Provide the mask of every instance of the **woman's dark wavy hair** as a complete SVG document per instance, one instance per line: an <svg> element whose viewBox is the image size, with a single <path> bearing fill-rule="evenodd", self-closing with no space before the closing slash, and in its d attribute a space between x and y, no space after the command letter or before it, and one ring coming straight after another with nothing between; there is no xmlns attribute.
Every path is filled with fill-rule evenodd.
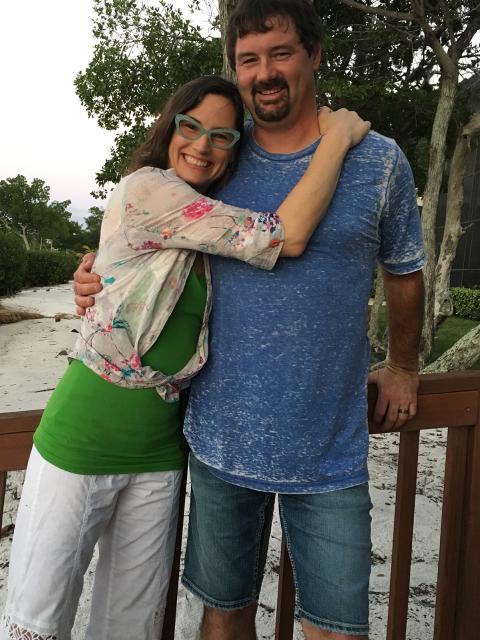
<svg viewBox="0 0 480 640"><path fill-rule="evenodd" d="M272 29L267 24L267 20L273 16L281 16L290 20L295 27L301 42L309 55L313 53L315 46L321 43L322 37L322 26L319 16L310 0L239 0L230 16L226 32L226 50L229 63L232 69L235 70L235 50L237 38L242 38L251 33L265 33Z"/></svg>
<svg viewBox="0 0 480 640"><path fill-rule="evenodd" d="M175 131L175 116L180 113L184 114L199 105L208 94L223 96L230 100L234 107L236 116L235 127L242 134L244 129L244 113L243 104L239 92L233 83L218 76L202 76L183 85L169 98L162 109L161 114L153 125L146 139L133 153L127 173L131 173L142 167L149 166L164 169L168 169L168 151L170 142ZM232 148L232 157L224 174L209 187L209 193L223 186L228 181L236 166L240 144L238 143Z"/></svg>

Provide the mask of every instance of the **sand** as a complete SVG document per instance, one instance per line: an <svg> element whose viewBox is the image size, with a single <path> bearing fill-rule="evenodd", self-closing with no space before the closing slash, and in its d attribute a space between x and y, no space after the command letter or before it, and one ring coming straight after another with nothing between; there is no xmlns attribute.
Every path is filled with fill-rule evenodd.
<svg viewBox="0 0 480 640"><path fill-rule="evenodd" d="M80 320L68 318L55 322L55 314L74 314L71 284L27 290L9 299L0 300L3 305L26 309L49 317L24 321L0 326L0 407L2 412L43 408L51 392L66 366L66 353L73 344ZM430 640L433 636L433 625L441 508L443 471L445 452L445 434L438 430L422 434L413 549L409 618L407 634L408 640ZM386 627L392 534L395 499L396 464L398 445L398 435L382 435L371 438L369 463L373 509L373 564L371 584L371 640L384 640ZM260 639L271 640L274 636L277 573L281 535L278 518L275 518L257 619L257 632ZM178 616L176 634L177 640L195 640L197 627L201 614L201 604L180 586L178 601ZM23 472L8 473L8 489L5 504L3 526L13 525L23 478ZM87 572L85 587L78 613L73 636L74 640L84 638L95 559ZM4 604L11 534L0 541L0 610ZM296 625L294 639L299 640L304 636ZM186 509L188 514L188 495Z"/></svg>

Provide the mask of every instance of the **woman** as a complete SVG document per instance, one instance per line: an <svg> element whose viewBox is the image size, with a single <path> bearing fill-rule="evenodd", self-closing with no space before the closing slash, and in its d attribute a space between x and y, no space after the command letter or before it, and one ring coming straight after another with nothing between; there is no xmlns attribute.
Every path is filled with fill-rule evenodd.
<svg viewBox="0 0 480 640"><path fill-rule="evenodd" d="M211 200L203 194L214 191L230 175L236 160L235 146L243 129L243 107L235 86L221 78L209 77L190 81L169 100L146 142L135 153L131 170L113 192L104 216L95 270L102 274L103 290L83 321L73 360L48 403L35 437L17 520L10 564L9 589L0 638L69 639L85 573L98 540L99 552L87 639L154 638L161 627L172 559L180 482L186 455L182 447L178 392L202 366L207 356L207 324L210 305L209 262L196 251L239 258L259 268L273 268L278 255L299 256L329 203L346 151L363 138L370 126L348 111L325 116L324 137L304 178L275 213L254 213ZM85 415L85 407L94 407L93 415Z"/></svg>

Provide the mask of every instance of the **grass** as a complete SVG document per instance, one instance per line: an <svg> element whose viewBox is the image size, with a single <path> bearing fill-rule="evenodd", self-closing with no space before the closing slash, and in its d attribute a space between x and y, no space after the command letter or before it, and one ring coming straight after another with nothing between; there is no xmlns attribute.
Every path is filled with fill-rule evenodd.
<svg viewBox="0 0 480 640"><path fill-rule="evenodd" d="M448 349L459 339L478 324L478 321L453 316L446 319L439 328L435 337L432 352L431 361L433 361ZM386 311L383 307L380 312L379 326L382 333L386 328ZM480 370L480 359L470 368Z"/></svg>

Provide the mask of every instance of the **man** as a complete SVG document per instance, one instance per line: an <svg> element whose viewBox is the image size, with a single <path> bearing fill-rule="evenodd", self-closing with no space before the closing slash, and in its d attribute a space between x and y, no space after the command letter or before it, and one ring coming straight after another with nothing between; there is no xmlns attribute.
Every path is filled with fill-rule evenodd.
<svg viewBox="0 0 480 640"><path fill-rule="evenodd" d="M297 596L297 609L307 640L368 638L368 584L370 568L370 500L368 495L366 393L369 352L366 336L367 306L376 260L382 264L390 313L390 352L388 365L374 375L380 391L374 417L388 429L402 426L416 411L418 345L423 309L422 252L418 214L410 170L402 153L393 142L373 133L349 153L330 209L301 259L279 262L273 272L263 273L229 259L212 258L214 291L209 362L193 384L184 430L191 448L192 496L184 584L206 604L200 637L204 640L254 640L256 603L262 579L274 498L278 495L281 520L293 567ZM227 50L243 99L255 122L247 132L237 173L217 197L233 204L259 210L274 210L304 172L318 140L314 75L320 63L320 24L309 0L240 0L230 19L227 36Z"/></svg>

